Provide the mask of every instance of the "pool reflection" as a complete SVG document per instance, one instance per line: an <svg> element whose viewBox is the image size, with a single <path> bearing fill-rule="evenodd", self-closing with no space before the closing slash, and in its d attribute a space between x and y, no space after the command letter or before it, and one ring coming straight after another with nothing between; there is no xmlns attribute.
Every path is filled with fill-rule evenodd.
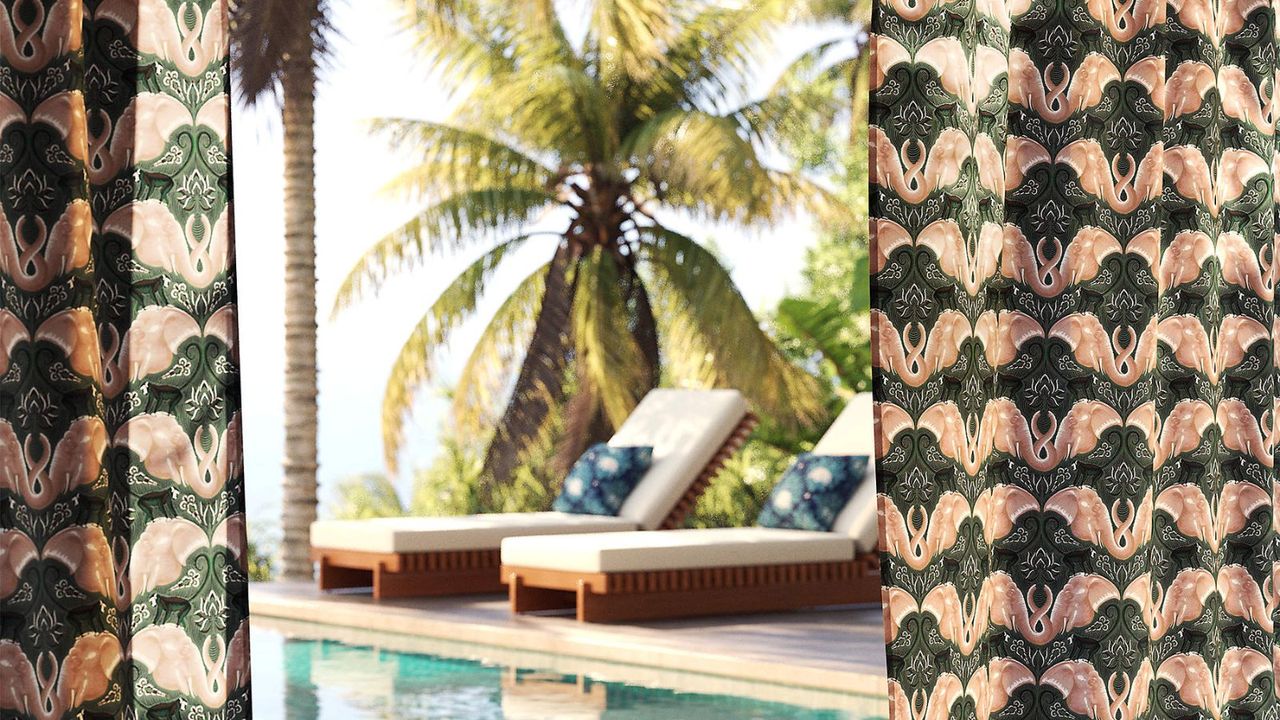
<svg viewBox="0 0 1280 720"><path fill-rule="evenodd" d="M594 680L588 677L500 667L478 662L396 652L335 642L288 638L260 632L255 639L255 660L267 660L279 652L283 678L277 678L260 662L255 664L255 695L264 705L255 708L259 718L283 717L287 720L358 720L378 718L429 718L445 720L720 720L848 720L849 714L832 710L815 710L730 696L683 693ZM283 705L283 715L266 708L266 702ZM283 685L283 697L276 696L269 688Z"/></svg>
<svg viewBox="0 0 1280 720"><path fill-rule="evenodd" d="M285 689L286 700L285 705L285 720L317 720L319 716L319 701L316 686L311 678L311 643L289 639L285 639L283 645L283 656L287 679Z"/></svg>
<svg viewBox="0 0 1280 720"><path fill-rule="evenodd" d="M570 678L556 674L542 673L523 673L514 669L507 669L502 680L502 708L505 720L542 720L546 718L556 718L566 720L600 720L608 708L608 687L581 676Z"/></svg>

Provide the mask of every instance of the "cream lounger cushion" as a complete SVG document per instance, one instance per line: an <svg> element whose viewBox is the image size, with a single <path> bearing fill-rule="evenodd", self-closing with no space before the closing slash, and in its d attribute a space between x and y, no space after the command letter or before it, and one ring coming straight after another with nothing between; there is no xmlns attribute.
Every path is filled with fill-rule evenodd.
<svg viewBox="0 0 1280 720"><path fill-rule="evenodd" d="M873 551L877 545L874 466L869 462L867 477L837 519L832 533L752 527L740 528L672 530L660 533L612 533L605 535L565 535L534 537L511 537L502 542L501 560L506 565L583 572L613 572L852 560L856 551ZM856 395L816 445L814 452L833 455L873 455L872 403L870 393Z"/></svg>
<svg viewBox="0 0 1280 720"><path fill-rule="evenodd" d="M660 389L649 392L611 439L610 444L616 446L650 445L654 447L652 465L640 483L626 500L619 512L619 517L630 520L642 529L651 530L659 528L698 475L708 464L741 422L747 412L747 402L737 390L693 390Z"/></svg>
<svg viewBox="0 0 1280 720"><path fill-rule="evenodd" d="M845 534L854 539L857 549L861 552L874 551L878 545L875 469L874 456L874 431L872 409L872 394L862 393L854 397L815 446L813 452L828 455L866 455L869 459L866 477L842 512L838 515L832 528L833 532Z"/></svg>
<svg viewBox="0 0 1280 720"><path fill-rule="evenodd" d="M621 518L551 512L532 513L502 513L449 517L413 517L320 521L311 525L311 543L313 547L380 553L405 553L498 548L503 538L514 535L535 535L570 532L613 532L637 529L636 523Z"/></svg>
<svg viewBox="0 0 1280 720"><path fill-rule="evenodd" d="M614 445L648 445L654 447L652 466L620 510L619 517L580 515L554 512L493 514L452 517L423 517L317 521L310 526L312 547L384 553L400 553L471 549L496 549L505 536L657 529L692 483L741 422L747 411L746 401L737 390L695 390L659 389L649 392L609 442Z"/></svg>
<svg viewBox="0 0 1280 720"><path fill-rule="evenodd" d="M673 530L658 533L638 532L611 533L594 535L562 535L535 537L514 537L503 540L501 553L503 565L588 573L641 571L797 563L802 562L833 562L853 560L854 544L850 537L833 533L751 527L746 528L691 529Z"/></svg>

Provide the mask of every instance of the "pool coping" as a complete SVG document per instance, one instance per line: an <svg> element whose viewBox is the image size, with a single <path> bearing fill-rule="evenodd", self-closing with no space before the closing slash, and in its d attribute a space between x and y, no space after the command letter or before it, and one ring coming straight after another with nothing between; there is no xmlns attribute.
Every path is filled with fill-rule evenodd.
<svg viewBox="0 0 1280 720"><path fill-rule="evenodd" d="M585 626L559 618L514 617L500 624L474 621L464 616L392 603L372 604L368 598L321 595L309 587L276 583L250 588L251 615L269 621L257 624L308 639L333 639L351 644L374 645L397 651L443 655L513 666L520 666L689 692L733 695L808 707L849 711L859 717L888 717L884 668L855 661L852 646L847 669L820 663L781 662L734 654L714 648L659 645L612 631L610 626Z"/></svg>

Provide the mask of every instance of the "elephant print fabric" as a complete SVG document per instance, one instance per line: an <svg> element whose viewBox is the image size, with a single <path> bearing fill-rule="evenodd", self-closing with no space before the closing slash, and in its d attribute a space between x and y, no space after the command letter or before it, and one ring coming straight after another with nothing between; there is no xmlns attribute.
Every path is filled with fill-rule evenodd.
<svg viewBox="0 0 1280 720"><path fill-rule="evenodd" d="M0 0L0 718L27 720L66 718L249 718L247 586L234 271L231 235L227 15L226 0Z"/></svg>
<svg viewBox="0 0 1280 720"><path fill-rule="evenodd" d="M1276 466L1277 413L1275 131L1278 95L1276 8L1263 0L876 0L872 34L873 346L883 585L891 710L894 720L959 718L1270 719L1280 717L1275 688L1277 599Z"/></svg>

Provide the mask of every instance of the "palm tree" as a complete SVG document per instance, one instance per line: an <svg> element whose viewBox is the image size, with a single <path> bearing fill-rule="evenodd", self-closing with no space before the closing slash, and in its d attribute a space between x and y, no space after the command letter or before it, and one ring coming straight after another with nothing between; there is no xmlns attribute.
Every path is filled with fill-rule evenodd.
<svg viewBox="0 0 1280 720"><path fill-rule="evenodd" d="M309 581L314 574L309 554L309 526L317 517L317 400L316 359L314 105L318 64L328 55L330 27L327 0L239 0L233 4L233 59L241 102L250 106L267 101L280 104L284 139L285 268L285 332L284 407L285 439L282 526L282 578Z"/></svg>
<svg viewBox="0 0 1280 720"><path fill-rule="evenodd" d="M833 111L830 95L792 84L760 98L750 98L752 58L785 21L787 2L748 2L739 7L703 0L585 0L585 21L566 22L554 0L519 0L513 3L454 2L442 8L401 0L417 43L461 102L447 123L388 118L375 124L402 150L422 159L388 186L421 201L421 212L375 244L351 270L336 299L335 312L378 289L389 276L423 263L430 254L480 247L484 252L438 296L404 345L387 382L382 419L386 461L394 472L405 423L418 388L435 379L434 356L457 327L475 312L496 267L535 236L552 235L557 242L549 260L529 273L495 313L465 366L452 403L456 429L463 438L493 433L482 466L486 483L509 479L529 454L557 436L556 470L562 471L590 442L607 436L660 379L739 387L766 413L798 424L822 416L822 392L813 378L789 363L765 333L715 253L670 225L671 216L755 228L773 226L797 210L840 216L839 203L813 179L773 162L784 127L818 121Z"/></svg>

